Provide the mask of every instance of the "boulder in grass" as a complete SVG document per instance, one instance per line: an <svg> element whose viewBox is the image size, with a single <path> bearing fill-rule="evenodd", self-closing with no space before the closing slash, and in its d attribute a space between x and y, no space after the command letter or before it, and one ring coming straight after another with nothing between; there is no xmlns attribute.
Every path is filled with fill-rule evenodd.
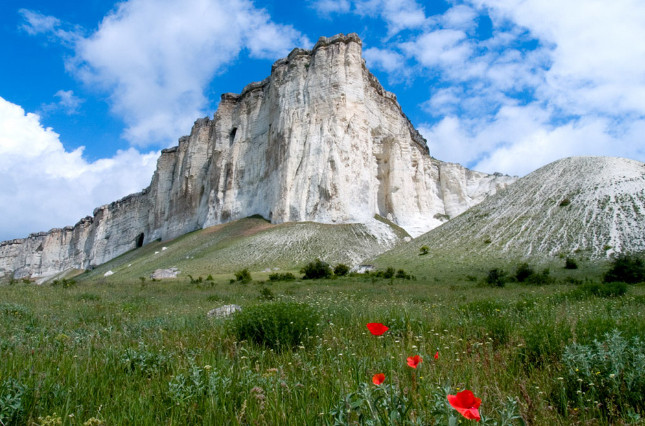
<svg viewBox="0 0 645 426"><path fill-rule="evenodd" d="M162 269L158 269L153 272L150 277L152 279L165 279L176 278L177 276L180 272L177 268L173 267L174 268Z"/></svg>
<svg viewBox="0 0 645 426"><path fill-rule="evenodd" d="M236 312L243 310L239 305L231 304L229 305L225 305L221 307L214 309L210 310L207 314L208 317L221 318L225 318L230 316Z"/></svg>

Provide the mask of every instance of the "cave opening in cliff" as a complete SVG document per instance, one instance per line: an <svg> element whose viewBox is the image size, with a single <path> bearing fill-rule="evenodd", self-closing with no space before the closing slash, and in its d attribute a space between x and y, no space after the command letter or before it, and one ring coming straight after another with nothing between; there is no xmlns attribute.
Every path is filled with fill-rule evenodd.
<svg viewBox="0 0 645 426"><path fill-rule="evenodd" d="M237 130L237 128L235 127L231 130L230 135L230 145L232 145L234 141Z"/></svg>
<svg viewBox="0 0 645 426"><path fill-rule="evenodd" d="M140 233L136 238L135 240L136 248L139 248L143 246L144 240L144 233Z"/></svg>

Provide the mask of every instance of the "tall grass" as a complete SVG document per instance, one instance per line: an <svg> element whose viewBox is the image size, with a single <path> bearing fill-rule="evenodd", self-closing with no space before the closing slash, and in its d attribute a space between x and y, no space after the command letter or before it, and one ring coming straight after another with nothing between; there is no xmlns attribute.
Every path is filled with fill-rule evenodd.
<svg viewBox="0 0 645 426"><path fill-rule="evenodd" d="M481 287L475 282L349 278L268 283L230 284L227 277L217 277L214 285L191 285L186 279L144 283L133 281L80 282L74 287L21 285L0 286L0 420L5 424L40 424L60 418L63 424L269 424L400 423L445 424L457 414L448 406L444 395L468 388L482 399L482 420L519 425L521 420L534 424L637 423L645 408L631 384L629 397L612 396L610 409L596 399L622 384L606 386L588 398L579 398L576 389L575 360L584 359L583 350L599 352L608 336L620 335L627 346L645 340L644 287L632 285L623 297L603 298L582 292L573 296L575 285L526 286L511 283L502 288ZM261 299L261 289L269 286L277 302L294 302L311 307L318 316L316 331L291 349L279 351L236 339L230 320L207 318L208 310L231 302L245 307L276 302ZM364 325L369 322L382 322L391 328L381 337L372 336ZM424 360L416 371L406 365L406 357L419 354ZM375 373L384 373L387 379L380 389L370 382ZM629 351L631 359L643 355ZM629 374L641 381L643 374Z"/></svg>

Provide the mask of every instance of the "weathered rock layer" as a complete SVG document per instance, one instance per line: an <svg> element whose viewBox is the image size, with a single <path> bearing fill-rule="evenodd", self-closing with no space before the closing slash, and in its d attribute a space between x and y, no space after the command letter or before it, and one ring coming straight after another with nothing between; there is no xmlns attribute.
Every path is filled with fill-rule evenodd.
<svg viewBox="0 0 645 426"><path fill-rule="evenodd" d="M459 165L438 161L430 156L424 140L403 113L394 95L384 90L377 80L365 67L360 39L354 34L320 39L312 50L293 49L289 56L274 63L269 78L249 85L239 94L224 94L213 119L206 118L197 120L189 136L180 138L178 147L163 150L150 186L142 192L96 209L93 216L84 219L74 226L31 235L27 238L0 243L0 274L21 276L48 276L70 268L84 269L104 262L152 240L172 238L197 229L256 214L262 215L273 222L310 221L333 223L370 222L377 213L416 235L426 232L481 201L487 196L513 182L514 178L471 171Z"/></svg>

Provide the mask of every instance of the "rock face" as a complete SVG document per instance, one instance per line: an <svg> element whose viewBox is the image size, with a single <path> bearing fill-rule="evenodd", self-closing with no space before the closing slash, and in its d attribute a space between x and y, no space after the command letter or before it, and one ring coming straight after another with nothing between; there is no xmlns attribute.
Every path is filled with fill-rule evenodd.
<svg viewBox="0 0 645 426"><path fill-rule="evenodd" d="M504 253L527 257L553 257L561 254L591 258L604 258L616 253L645 252L645 163L622 158L604 157L572 157L553 162L522 178L507 189L496 194L457 218L415 240L415 247L408 250L416 252L421 244L431 245L433 250L461 254L494 255ZM405 247L398 247L393 251L401 251Z"/></svg>
<svg viewBox="0 0 645 426"><path fill-rule="evenodd" d="M169 239L197 229L257 214L277 223L293 221L313 221L326 223L371 222L376 214L387 218L415 236L427 231L466 210L515 180L511 177L474 172L457 164L445 163L430 157L425 141L403 113L394 95L386 91L365 67L360 39L354 34L320 39L312 50L294 49L288 57L275 62L268 79L246 86L240 94L224 94L214 118L197 119L189 137L179 138L179 146L163 150L149 188L97 209L93 216L84 219L74 226L31 235L27 238L0 243L0 274L45 276L72 268L83 269L99 264L155 239Z"/></svg>

